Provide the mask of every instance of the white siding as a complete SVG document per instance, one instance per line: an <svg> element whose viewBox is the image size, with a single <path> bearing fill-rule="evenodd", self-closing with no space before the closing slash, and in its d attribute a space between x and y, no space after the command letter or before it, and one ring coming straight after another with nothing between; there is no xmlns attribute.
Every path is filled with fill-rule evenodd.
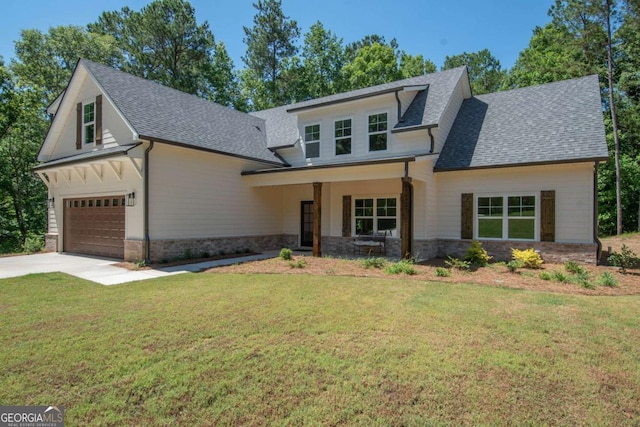
<svg viewBox="0 0 640 427"><path fill-rule="evenodd" d="M150 154L150 239L225 237L277 234L282 232L281 220L282 190L275 187L258 188L246 186L241 177L241 171L260 168L255 162L199 151L170 146L165 144L156 144Z"/></svg>
<svg viewBox="0 0 640 427"><path fill-rule="evenodd" d="M455 120L464 98L464 86L466 83L465 79L460 79L457 84L449 99L449 101L439 120L438 127L432 131L435 141L435 152L439 153L443 147L449 132Z"/></svg>
<svg viewBox="0 0 640 427"><path fill-rule="evenodd" d="M437 218L437 237L455 239L460 239L461 209L461 193L469 193L491 195L507 195L511 193L534 192L539 196L539 192L545 190L556 190L556 241L567 243L591 243L593 239L593 164L574 164L572 165L555 165L488 170L440 172L435 174L435 181L437 188L438 213Z"/></svg>

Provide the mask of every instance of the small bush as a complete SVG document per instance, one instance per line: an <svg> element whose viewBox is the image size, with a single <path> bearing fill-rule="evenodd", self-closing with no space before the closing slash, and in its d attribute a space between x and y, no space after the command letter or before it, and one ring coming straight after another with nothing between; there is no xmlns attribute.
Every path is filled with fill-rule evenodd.
<svg viewBox="0 0 640 427"><path fill-rule="evenodd" d="M552 274L554 280L555 280L562 283L566 283L569 279L567 275L563 272L559 270L555 270Z"/></svg>
<svg viewBox="0 0 640 427"><path fill-rule="evenodd" d="M138 260L134 262L136 268L143 268L148 266L147 262L144 260Z"/></svg>
<svg viewBox="0 0 640 427"><path fill-rule="evenodd" d="M612 287L616 287L618 286L618 282L616 278L609 272L605 271L598 277L597 282L599 285L603 286Z"/></svg>
<svg viewBox="0 0 640 427"><path fill-rule="evenodd" d="M469 262L474 265L481 266L486 266L492 258L482 246L481 242L474 240L469 247L463 259Z"/></svg>
<svg viewBox="0 0 640 427"><path fill-rule="evenodd" d="M449 269L442 267L437 267L435 271L437 277L450 277L451 275L451 273Z"/></svg>
<svg viewBox="0 0 640 427"><path fill-rule="evenodd" d="M554 276L552 272L544 271L539 274L540 279L544 280L549 281L553 280Z"/></svg>
<svg viewBox="0 0 640 427"><path fill-rule="evenodd" d="M376 257L373 257L365 259L362 262L363 267L367 269L369 268L373 268L380 269L384 268L387 263L386 259L381 257L375 258Z"/></svg>
<svg viewBox="0 0 640 427"><path fill-rule="evenodd" d="M587 289L595 289L595 287L591 281L591 274L583 269L582 271L570 277L568 280L583 287Z"/></svg>
<svg viewBox="0 0 640 427"><path fill-rule="evenodd" d="M506 265L506 266L509 271L509 272L514 273L518 270L517 269L522 267L522 263L520 261L516 260L510 260Z"/></svg>
<svg viewBox="0 0 640 427"><path fill-rule="evenodd" d="M303 258L301 258L296 261L291 261L289 264L291 268L296 268L300 269L305 268L307 264L305 259Z"/></svg>
<svg viewBox="0 0 640 427"><path fill-rule="evenodd" d="M408 260L400 260L400 261L393 263L387 265L383 270L388 274L400 274L413 275L418 274L414 266L412 261Z"/></svg>
<svg viewBox="0 0 640 427"><path fill-rule="evenodd" d="M22 246L22 251L29 254L32 253L39 252L43 250L45 245L43 236L33 235L29 235L25 240Z"/></svg>
<svg viewBox="0 0 640 427"><path fill-rule="evenodd" d="M521 262L521 268L540 269L543 261L540 255L532 248L524 250L512 249L512 256L513 260Z"/></svg>
<svg viewBox="0 0 640 427"><path fill-rule="evenodd" d="M626 273L626 270L634 267L640 263L640 258L631 250L624 244L623 244L620 252L613 252L608 258L608 262L612 265L620 268L621 273Z"/></svg>
<svg viewBox="0 0 640 427"><path fill-rule="evenodd" d="M577 262L573 261L569 261L565 263L565 270L570 273L575 274L582 274L585 272L584 268L580 266Z"/></svg>
<svg viewBox="0 0 640 427"><path fill-rule="evenodd" d="M292 250L288 248L282 248L279 254L279 258L283 260L292 260Z"/></svg>
<svg viewBox="0 0 640 427"><path fill-rule="evenodd" d="M471 264L470 262L462 260L449 256L446 261L445 259L445 264L448 268L453 269L455 269L461 271L469 271Z"/></svg>

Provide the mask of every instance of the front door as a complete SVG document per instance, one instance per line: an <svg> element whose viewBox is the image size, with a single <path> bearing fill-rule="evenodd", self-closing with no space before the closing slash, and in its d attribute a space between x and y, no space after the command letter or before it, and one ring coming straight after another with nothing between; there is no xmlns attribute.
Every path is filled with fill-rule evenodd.
<svg viewBox="0 0 640 427"><path fill-rule="evenodd" d="M313 201L301 201L301 237L300 246L307 247L313 247Z"/></svg>

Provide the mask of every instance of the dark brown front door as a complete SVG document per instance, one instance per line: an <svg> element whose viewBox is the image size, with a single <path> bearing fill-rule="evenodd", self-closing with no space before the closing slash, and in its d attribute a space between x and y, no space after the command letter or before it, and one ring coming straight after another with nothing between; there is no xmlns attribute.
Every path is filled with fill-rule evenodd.
<svg viewBox="0 0 640 427"><path fill-rule="evenodd" d="M313 201L301 201L301 238L300 245L303 246L309 247L313 246Z"/></svg>
<svg viewBox="0 0 640 427"><path fill-rule="evenodd" d="M121 195L94 197L64 199L64 251L76 253L103 256L124 259L125 216L125 198Z"/></svg>

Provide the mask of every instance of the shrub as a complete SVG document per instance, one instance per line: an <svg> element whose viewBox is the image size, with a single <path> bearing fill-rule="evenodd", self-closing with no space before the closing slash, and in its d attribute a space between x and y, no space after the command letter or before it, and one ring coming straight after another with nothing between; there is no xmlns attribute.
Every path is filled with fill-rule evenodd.
<svg viewBox="0 0 640 427"><path fill-rule="evenodd" d="M469 247L463 259L475 265L480 266L486 266L492 258L482 246L481 242L474 240Z"/></svg>
<svg viewBox="0 0 640 427"><path fill-rule="evenodd" d="M279 254L279 258L283 260L292 260L292 250L288 248L282 248Z"/></svg>
<svg viewBox="0 0 640 427"><path fill-rule="evenodd" d="M290 261L290 263L289 264L291 268L296 268L300 269L305 268L307 264L305 259L303 258L301 258L296 261Z"/></svg>
<svg viewBox="0 0 640 427"><path fill-rule="evenodd" d="M373 268L380 269L384 268L387 263L387 259L380 257L376 258L374 257L373 257L362 260L362 265L366 268Z"/></svg>
<svg viewBox="0 0 640 427"><path fill-rule="evenodd" d="M143 268L148 266L147 262L144 260L138 260L134 262L136 268Z"/></svg>
<svg viewBox="0 0 640 427"><path fill-rule="evenodd" d="M510 260L506 265L507 269L512 273L515 273L517 269L522 267L522 263L520 261L516 260Z"/></svg>
<svg viewBox="0 0 640 427"><path fill-rule="evenodd" d="M573 261L569 261L565 263L565 270L570 273L575 274L582 274L585 272L584 268L580 266L577 262Z"/></svg>
<svg viewBox="0 0 640 427"><path fill-rule="evenodd" d="M595 286L591 282L591 274L583 269L582 271L572 276L568 280L583 287L587 289L595 289Z"/></svg>
<svg viewBox="0 0 640 427"><path fill-rule="evenodd" d="M618 282L616 278L609 272L605 271L598 277L597 282L600 285L610 287L616 287L618 286Z"/></svg>
<svg viewBox="0 0 640 427"><path fill-rule="evenodd" d="M537 269L541 268L543 261L538 252L537 252L532 248L524 250L512 249L512 256L513 260L521 262L521 267L526 268Z"/></svg>
<svg viewBox="0 0 640 427"><path fill-rule="evenodd" d="M451 273L449 269L442 267L437 267L435 271L437 277L450 277L451 275Z"/></svg>
<svg viewBox="0 0 640 427"><path fill-rule="evenodd" d="M568 276L563 272L559 270L555 270L552 274L554 280L564 283L568 281Z"/></svg>
<svg viewBox="0 0 640 427"><path fill-rule="evenodd" d="M22 246L23 252L28 253L33 253L42 251L44 248L44 237L37 235L29 235L25 240Z"/></svg>
<svg viewBox="0 0 640 427"><path fill-rule="evenodd" d="M445 264L448 268L453 269L455 269L461 271L469 271L471 264L470 262L462 260L449 256L446 261L445 259Z"/></svg>
<svg viewBox="0 0 640 427"><path fill-rule="evenodd" d="M548 281L553 280L553 276L554 276L552 272L544 271L539 274L540 279Z"/></svg>
<svg viewBox="0 0 640 427"><path fill-rule="evenodd" d="M387 265L383 270L388 274L402 274L413 275L418 274L411 260L400 260L400 261Z"/></svg>
<svg viewBox="0 0 640 427"><path fill-rule="evenodd" d="M626 273L626 270L634 267L640 263L640 258L624 244L623 244L620 252L613 252L608 258L608 262L612 265L620 268L621 273Z"/></svg>

